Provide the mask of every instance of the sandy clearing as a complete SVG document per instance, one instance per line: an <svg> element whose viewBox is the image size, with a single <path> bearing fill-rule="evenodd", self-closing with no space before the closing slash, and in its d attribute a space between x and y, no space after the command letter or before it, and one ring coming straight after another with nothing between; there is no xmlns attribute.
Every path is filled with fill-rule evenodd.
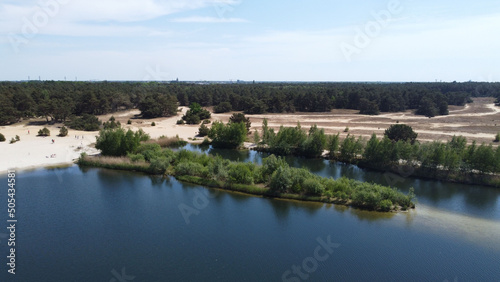
<svg viewBox="0 0 500 282"><path fill-rule="evenodd" d="M99 154L99 152L94 146L98 132L86 132L69 129L69 133L67 137L57 137L61 124L46 126L51 131L51 136L47 137L37 137L36 134L44 126L36 126L24 124L0 127L0 132L5 135L7 142L0 142L0 174L5 174L9 169L23 170L42 167L71 164L79 157L82 152L92 155ZM178 135L182 139L194 138L197 133L199 126L176 125L176 121L180 118L180 114L174 117L145 120L133 119L135 115L140 112L136 110L113 114L117 121L121 122L124 128L130 128L134 130L142 129L154 139L163 135L170 137ZM9 144L9 140L18 134L22 140L13 144ZM112 115L105 115L98 118L106 122ZM132 125L126 125L128 119L132 120ZM157 126L150 126L153 120ZM186 107L181 110L185 113Z"/></svg>

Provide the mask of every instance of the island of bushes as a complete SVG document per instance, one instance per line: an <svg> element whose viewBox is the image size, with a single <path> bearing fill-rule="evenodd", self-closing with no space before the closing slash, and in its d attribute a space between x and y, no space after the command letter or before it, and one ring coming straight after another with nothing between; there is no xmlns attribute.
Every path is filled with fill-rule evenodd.
<svg viewBox="0 0 500 282"><path fill-rule="evenodd" d="M210 187L214 187L270 197L274 197L340 204L368 210L385 211L393 211L404 210L415 207L413 190L407 195L389 187L342 178L336 180L318 176L304 169L290 167L282 158L272 155L264 159L262 165L257 165L253 163L231 162L220 157L188 151L183 149L176 151L161 146L182 145L177 138L160 138L156 140L149 140L149 136L140 131L136 132L126 131L120 128L102 130L97 139L96 147L102 151L102 156L92 157L83 154L78 161L79 165L143 172L153 174L176 177L178 180ZM225 136L231 132L238 131L246 132L245 126L237 122L233 125L218 124L211 134L214 138ZM225 144L234 144L230 142Z"/></svg>

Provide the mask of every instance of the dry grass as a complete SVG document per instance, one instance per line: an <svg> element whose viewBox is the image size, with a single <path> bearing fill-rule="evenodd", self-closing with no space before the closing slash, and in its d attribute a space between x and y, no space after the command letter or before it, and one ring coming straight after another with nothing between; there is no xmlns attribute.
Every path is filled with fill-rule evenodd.
<svg viewBox="0 0 500 282"><path fill-rule="evenodd" d="M143 142L143 144L157 144L161 146L162 148L167 147L173 147L178 146L185 143L185 141L178 137L167 137L163 136L156 139L153 139Z"/></svg>

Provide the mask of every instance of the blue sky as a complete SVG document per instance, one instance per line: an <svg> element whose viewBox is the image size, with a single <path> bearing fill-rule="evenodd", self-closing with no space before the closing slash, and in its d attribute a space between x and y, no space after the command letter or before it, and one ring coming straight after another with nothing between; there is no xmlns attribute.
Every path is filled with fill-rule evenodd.
<svg viewBox="0 0 500 282"><path fill-rule="evenodd" d="M457 1L401 0L367 1L278 0L272 1L250 0L98 0L54 0L26 1L0 0L0 80L23 80L30 79L55 80L117 80L231 80L290 81L500 81L500 1Z"/></svg>

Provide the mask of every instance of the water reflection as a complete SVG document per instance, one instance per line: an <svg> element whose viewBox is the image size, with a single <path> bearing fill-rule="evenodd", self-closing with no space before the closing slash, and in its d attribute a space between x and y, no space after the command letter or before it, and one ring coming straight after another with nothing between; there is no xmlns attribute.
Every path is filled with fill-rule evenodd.
<svg viewBox="0 0 500 282"><path fill-rule="evenodd" d="M308 169L312 172L324 177L331 177L335 179L343 177L395 187L406 194L412 186L414 188L418 203L429 205L434 207L464 214L469 214L478 217L496 219L500 219L500 204L498 200L500 196L500 189L488 187L469 185L413 178L414 177L403 177L399 174L387 173L364 169L352 165L318 159L311 159L288 156L284 158L291 166ZM225 158L235 161L250 161L258 164L262 164L262 159L269 155L253 151L219 150L209 148L209 154L218 154ZM199 146L188 145L186 149L202 152Z"/></svg>

